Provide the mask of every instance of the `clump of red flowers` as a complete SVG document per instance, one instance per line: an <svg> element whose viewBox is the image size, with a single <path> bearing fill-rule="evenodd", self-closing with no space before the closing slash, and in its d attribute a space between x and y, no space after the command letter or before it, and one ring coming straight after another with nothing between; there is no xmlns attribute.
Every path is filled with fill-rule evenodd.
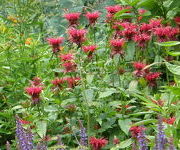
<svg viewBox="0 0 180 150"><path fill-rule="evenodd" d="M161 73L159 72L152 72L148 73L145 77L145 78L147 81L149 86L153 87L157 85L156 80L156 79L160 77Z"/></svg>
<svg viewBox="0 0 180 150"><path fill-rule="evenodd" d="M174 117L170 117L172 118L163 118L163 122L167 123L168 124L173 125L176 120L176 118Z"/></svg>
<svg viewBox="0 0 180 150"><path fill-rule="evenodd" d="M51 81L51 83L56 87L60 89L62 89L63 85L64 84L66 80L63 78L57 78Z"/></svg>
<svg viewBox="0 0 180 150"><path fill-rule="evenodd" d="M123 47L125 43L125 40L123 39L113 39L110 41L110 45L112 48L111 55L112 57L117 54L124 55Z"/></svg>
<svg viewBox="0 0 180 150"><path fill-rule="evenodd" d="M43 87L35 86L31 86L33 87L29 87L25 88L26 93L31 96L33 104L38 104L40 101L40 94L42 93Z"/></svg>
<svg viewBox="0 0 180 150"><path fill-rule="evenodd" d="M85 36L87 32L86 30L82 29L80 29L70 28L68 31L70 41L74 43L75 43L80 47L85 40Z"/></svg>
<svg viewBox="0 0 180 150"><path fill-rule="evenodd" d="M135 70L133 73L136 77L144 77L145 75L149 70L148 69L144 69L147 65L143 63L139 62L135 62L134 61L133 66Z"/></svg>
<svg viewBox="0 0 180 150"><path fill-rule="evenodd" d="M143 14L147 12L147 10L143 9L139 9L138 12L139 16L138 19L139 21L142 20L143 16Z"/></svg>
<svg viewBox="0 0 180 150"><path fill-rule="evenodd" d="M88 58L90 58L91 59L93 54L97 47L96 45L90 45L88 46L83 46L82 48L84 52L88 54Z"/></svg>
<svg viewBox="0 0 180 150"><path fill-rule="evenodd" d="M79 21L80 15L82 13L75 12L77 13L69 13L64 15L64 16L68 21L70 26L77 25L78 23L78 19Z"/></svg>
<svg viewBox="0 0 180 150"><path fill-rule="evenodd" d="M78 81L82 78L78 77L69 77L65 78L65 79L68 85L68 88L74 88L78 83Z"/></svg>
<svg viewBox="0 0 180 150"><path fill-rule="evenodd" d="M92 147L93 150L101 150L101 148L105 147L108 142L106 139L100 138L99 139L94 137L91 137L90 139L90 143Z"/></svg>
<svg viewBox="0 0 180 150"><path fill-rule="evenodd" d="M63 42L64 38L62 37L58 37L60 38L48 38L47 40L52 47L53 54L54 52L55 54L60 51L60 46Z"/></svg>
<svg viewBox="0 0 180 150"><path fill-rule="evenodd" d="M142 33L143 34L138 34L133 37L133 39L137 44L138 42L138 46L142 48L145 48L148 42L151 38L148 34Z"/></svg>
<svg viewBox="0 0 180 150"><path fill-rule="evenodd" d="M132 126L130 129L131 134L133 138L137 138L139 134L145 130L147 129L141 126Z"/></svg>
<svg viewBox="0 0 180 150"><path fill-rule="evenodd" d="M67 73L68 72L75 72L76 71L76 67L77 67L76 63L71 61L72 62L65 62L61 65L66 69L63 71Z"/></svg>
<svg viewBox="0 0 180 150"><path fill-rule="evenodd" d="M42 86L43 85L41 80L42 79L38 77L34 77L32 80L31 82L30 80L31 85L34 86Z"/></svg>
<svg viewBox="0 0 180 150"><path fill-rule="evenodd" d="M175 23L179 26L180 26L180 17L178 16L174 18Z"/></svg>
<svg viewBox="0 0 180 150"><path fill-rule="evenodd" d="M58 57L60 57L61 61L65 62L66 61L70 61L75 57L71 54L62 54Z"/></svg>
<svg viewBox="0 0 180 150"><path fill-rule="evenodd" d="M99 17L100 17L100 13L97 11L93 12L87 12L86 15L85 15L88 20L90 25L94 25Z"/></svg>

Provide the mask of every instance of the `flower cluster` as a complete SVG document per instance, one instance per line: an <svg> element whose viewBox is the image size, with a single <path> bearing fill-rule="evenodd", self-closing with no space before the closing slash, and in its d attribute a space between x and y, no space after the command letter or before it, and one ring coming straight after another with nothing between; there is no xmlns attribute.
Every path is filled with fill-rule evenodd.
<svg viewBox="0 0 180 150"><path fill-rule="evenodd" d="M100 138L99 139L94 137L93 137L90 138L90 143L93 149L94 150L101 150L102 147L103 149L104 145L105 147L108 142L106 139Z"/></svg>
<svg viewBox="0 0 180 150"><path fill-rule="evenodd" d="M58 37L60 38L49 38L47 39L49 43L52 47L52 50L54 54L57 54L60 50L60 46L63 42L64 38L62 37Z"/></svg>
<svg viewBox="0 0 180 150"><path fill-rule="evenodd" d="M94 52L97 48L97 46L95 45L90 45L86 46L83 46L82 48L85 53L87 53L89 59L93 59L92 58Z"/></svg>

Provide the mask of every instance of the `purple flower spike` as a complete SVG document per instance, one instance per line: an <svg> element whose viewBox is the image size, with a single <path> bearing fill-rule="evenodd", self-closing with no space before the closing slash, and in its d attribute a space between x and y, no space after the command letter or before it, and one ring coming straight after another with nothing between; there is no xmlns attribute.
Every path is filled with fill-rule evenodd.
<svg viewBox="0 0 180 150"><path fill-rule="evenodd" d="M167 141L165 134L163 130L164 128L162 120L162 118L160 115L158 118L158 131L157 135L156 140L155 150L165 150L165 148Z"/></svg>
<svg viewBox="0 0 180 150"><path fill-rule="evenodd" d="M172 136L169 140L169 150L176 150L176 149L173 143L173 139Z"/></svg>
<svg viewBox="0 0 180 150"><path fill-rule="evenodd" d="M146 144L146 139L145 134L143 129L139 134L138 133L137 140L138 140L140 149L138 150L148 150L147 143Z"/></svg>
<svg viewBox="0 0 180 150"><path fill-rule="evenodd" d="M32 150L33 148L32 135L31 131L26 131L23 127L20 121L20 119L17 115L16 117L16 136L18 141L18 145L20 150Z"/></svg>
<svg viewBox="0 0 180 150"><path fill-rule="evenodd" d="M47 145L44 143L38 143L36 147L36 150L47 150Z"/></svg>
<svg viewBox="0 0 180 150"><path fill-rule="evenodd" d="M87 145L88 137L86 133L86 128L84 128L82 123L80 119L79 121L80 127L80 132L79 130L80 133L79 134L80 138L80 142L81 146L87 146L88 144Z"/></svg>

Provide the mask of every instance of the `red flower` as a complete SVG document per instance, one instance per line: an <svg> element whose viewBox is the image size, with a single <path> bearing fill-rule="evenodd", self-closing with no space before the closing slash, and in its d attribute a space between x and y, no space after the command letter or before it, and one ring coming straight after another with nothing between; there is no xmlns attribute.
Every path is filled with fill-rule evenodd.
<svg viewBox="0 0 180 150"><path fill-rule="evenodd" d="M99 18L100 14L97 10L96 12L87 12L85 16L86 16L86 17L89 21L90 26L91 25L94 25L98 18Z"/></svg>
<svg viewBox="0 0 180 150"><path fill-rule="evenodd" d="M60 88L61 89L63 84L65 83L65 79L63 78L57 78L51 81L51 83L55 86Z"/></svg>
<svg viewBox="0 0 180 150"><path fill-rule="evenodd" d="M41 81L41 78L37 77L34 77L32 81L30 81L31 85L34 86L42 86L43 85Z"/></svg>
<svg viewBox="0 0 180 150"><path fill-rule="evenodd" d="M42 91L43 87L33 86L31 87L27 87L25 90L27 94L31 96L34 104L37 104L40 100L40 95Z"/></svg>
<svg viewBox="0 0 180 150"><path fill-rule="evenodd" d="M130 130L132 137L137 138L137 137L139 134L140 133L144 131L146 129L144 127L138 126L134 126L130 128Z"/></svg>
<svg viewBox="0 0 180 150"><path fill-rule="evenodd" d="M151 87L156 86L156 79L160 77L161 73L159 72L151 72L147 74L146 77L145 77L148 82L149 86L153 86Z"/></svg>
<svg viewBox="0 0 180 150"><path fill-rule="evenodd" d="M147 65L143 63L139 62L135 62L134 61L133 66L136 70L133 72L134 75L138 77L142 77L147 73L149 72L149 69L142 70L147 66Z"/></svg>
<svg viewBox="0 0 180 150"><path fill-rule="evenodd" d="M115 145L120 143L120 140L119 139L115 137L113 140L113 144Z"/></svg>
<svg viewBox="0 0 180 150"><path fill-rule="evenodd" d="M111 56L112 55L113 56L117 54L123 55L124 53L122 49L124 45L125 41L124 39L112 39L110 42L110 44L112 48Z"/></svg>
<svg viewBox="0 0 180 150"><path fill-rule="evenodd" d="M33 122L29 121L28 121L20 119L21 120L19 120L21 124L31 124Z"/></svg>
<svg viewBox="0 0 180 150"><path fill-rule="evenodd" d="M168 124L173 125L176 120L176 118L174 117L170 117L172 118L163 118L163 122L167 123Z"/></svg>
<svg viewBox="0 0 180 150"><path fill-rule="evenodd" d="M61 45L64 39L63 37L58 37L60 38L49 38L47 39L49 43L52 47L53 49L52 48L53 53L58 53L56 52L60 51L60 43Z"/></svg>
<svg viewBox="0 0 180 150"><path fill-rule="evenodd" d="M176 35L180 34L179 33L179 29L177 28L173 28L169 26L165 27L161 27L157 28L154 29L154 34L158 37L158 41L160 42L164 42L170 40L176 40Z"/></svg>
<svg viewBox="0 0 180 150"><path fill-rule="evenodd" d="M152 25L150 24L142 23L140 27L140 31L143 33L150 34L151 33Z"/></svg>
<svg viewBox="0 0 180 150"><path fill-rule="evenodd" d="M69 89L70 88L74 88L77 84L80 79L79 77L67 77L65 80L67 81Z"/></svg>
<svg viewBox="0 0 180 150"><path fill-rule="evenodd" d="M90 143L92 146L93 150L101 150L102 147L105 147L108 142L106 139L100 138L98 139L94 137L91 137L90 139Z"/></svg>
<svg viewBox="0 0 180 150"><path fill-rule="evenodd" d="M152 38L147 34L143 33L142 34L138 34L133 37L133 40L138 43L138 46L143 48L146 47L147 42Z"/></svg>
<svg viewBox="0 0 180 150"><path fill-rule="evenodd" d="M174 22L175 21L177 25L180 25L180 17L178 16L174 18Z"/></svg>
<svg viewBox="0 0 180 150"><path fill-rule="evenodd" d="M79 24L78 23L78 19L79 21L80 15L82 13L67 13L69 14L65 14L64 16L69 22L70 27L71 26Z"/></svg>
<svg viewBox="0 0 180 150"><path fill-rule="evenodd" d="M141 16L148 11L144 9L139 9L138 12L140 16L138 18L139 22L143 17Z"/></svg>
<svg viewBox="0 0 180 150"><path fill-rule="evenodd" d="M152 19L149 21L151 26L152 26L152 28L160 27L161 25L162 19Z"/></svg>
<svg viewBox="0 0 180 150"><path fill-rule="evenodd" d="M104 8L107 10L108 14L109 13L113 15L119 11L123 9L123 7L119 5L115 5L113 6L108 6Z"/></svg>
<svg viewBox="0 0 180 150"><path fill-rule="evenodd" d="M85 38L86 30L82 29L80 29L70 28L68 31L70 41L77 44L79 46L81 46L82 42L86 41L85 40Z"/></svg>
<svg viewBox="0 0 180 150"><path fill-rule="evenodd" d="M137 33L137 26L135 24L126 22L127 23L122 23L121 26L124 27L124 30L122 31L122 35L128 40L132 40L133 36Z"/></svg>
<svg viewBox="0 0 180 150"><path fill-rule="evenodd" d="M88 53L88 58L92 58L92 55L95 50L96 50L97 46L95 45L91 45L87 46L83 46L82 48L85 53Z"/></svg>
<svg viewBox="0 0 180 150"><path fill-rule="evenodd" d="M62 54L59 56L63 62L67 61L71 61L73 59L73 55L71 54Z"/></svg>
<svg viewBox="0 0 180 150"><path fill-rule="evenodd" d="M76 68L77 65L73 62L66 62L61 65L65 68L65 72L75 72Z"/></svg>

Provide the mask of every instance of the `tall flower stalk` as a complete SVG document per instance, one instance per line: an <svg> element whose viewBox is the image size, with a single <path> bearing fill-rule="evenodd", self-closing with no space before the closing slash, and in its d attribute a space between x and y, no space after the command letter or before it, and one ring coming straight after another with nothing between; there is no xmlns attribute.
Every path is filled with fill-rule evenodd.
<svg viewBox="0 0 180 150"><path fill-rule="evenodd" d="M33 150L33 145L32 134L30 130L28 131L24 129L20 121L20 119L17 115L16 117L16 136L18 141L18 145L20 150Z"/></svg>

